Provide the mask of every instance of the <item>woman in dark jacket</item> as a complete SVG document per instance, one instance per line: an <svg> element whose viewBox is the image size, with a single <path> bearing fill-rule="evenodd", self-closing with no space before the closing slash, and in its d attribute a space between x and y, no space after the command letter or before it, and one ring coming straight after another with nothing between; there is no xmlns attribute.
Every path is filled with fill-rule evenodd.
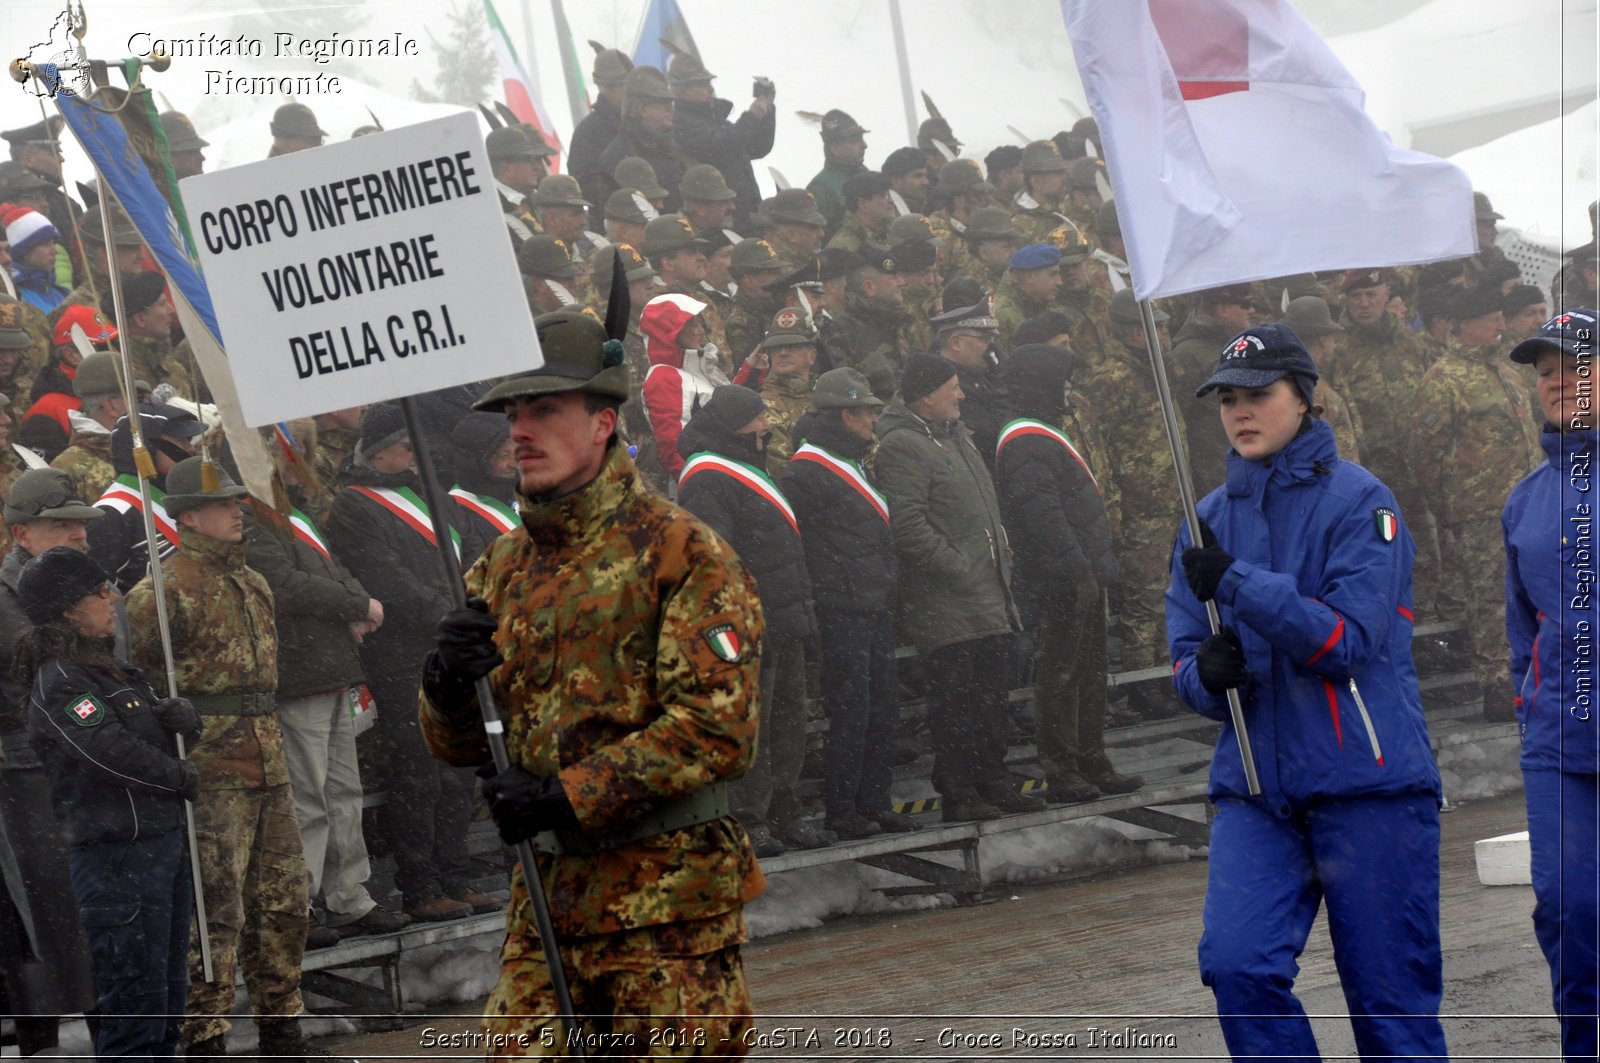
<svg viewBox="0 0 1600 1063"><path fill-rule="evenodd" d="M678 451L687 460L680 477L678 503L705 522L734 548L757 581L767 626L762 652L760 741L754 765L730 790L734 811L748 831L759 856L778 855L786 846L812 849L835 839L804 824L795 790L804 756L805 725L805 644L816 632L804 550L791 505L765 472L766 406L756 393L736 385L722 385L695 414L678 439Z"/></svg>
<svg viewBox="0 0 1600 1063"><path fill-rule="evenodd" d="M1559 314L1511 352L1511 360L1536 367L1538 397L1546 420L1541 441L1550 459L1515 487L1501 517L1507 554L1506 617L1522 742L1521 762L1527 803L1536 935L1550 967L1565 1059L1595 1059L1597 1048L1596 1010L1600 1010L1600 847L1600 741L1592 679L1600 621L1600 604L1593 587L1596 431L1592 392L1596 311L1579 308Z"/></svg>
<svg viewBox="0 0 1600 1063"><path fill-rule="evenodd" d="M1323 901L1360 1058L1444 1061L1448 1057L1438 1014L1442 991L1439 908L1440 779L1429 744L1411 650L1411 572L1415 549L1391 491L1364 469L1339 458L1330 426L1311 415L1317 369L1289 326L1274 324L1246 330L1224 346L1219 363L1196 397L1219 390L1222 422L1230 443L1226 482L1198 503L1204 546L1191 547L1187 527L1177 537L1165 607L1177 693L1198 713L1225 723L1213 758L1209 795L1215 806L1199 964L1203 982L1212 987L1226 1044L1237 1058L1320 1058L1311 1026L1292 988L1300 955ZM1225 694L1238 692L1261 787L1251 796ZM1215 601L1223 631L1211 634L1204 603Z"/></svg>
<svg viewBox="0 0 1600 1063"><path fill-rule="evenodd" d="M1015 558L1012 589L1023 617L1038 619L1034 702L1041 760L1048 778L1047 799L1057 802L1088 801L1103 792L1122 793L1138 789L1143 779L1115 772L1104 752L1106 681L1104 593L1116 582L1118 571L1106 508L1086 441L1067 432L1069 382L1074 352L1039 343L1016 347L1003 368L1013 417L999 432L996 454L996 487Z"/></svg>
<svg viewBox="0 0 1600 1063"><path fill-rule="evenodd" d="M847 838L915 829L913 820L890 810L890 791L898 725L898 696L895 633L896 560L887 504L861 466L873 444L878 411L883 404L857 369L840 368L821 375L812 392L813 411L802 416L793 431L798 446L780 479L801 528L820 632L821 684L829 725L825 750L825 827Z"/></svg>
<svg viewBox="0 0 1600 1063"><path fill-rule="evenodd" d="M51 776L53 805L70 851L72 886L90 948L98 992L99 1023L95 1038L97 1056L151 1059L175 1055L187 998L187 959L192 891L182 803L199 795L199 775L192 763L178 758L172 735L198 736L201 718L184 698L161 699L137 670L111 655L117 593L96 561L71 547L55 547L26 564L19 581L19 594L33 627L19 640L12 668L19 682L31 684L29 723L34 743Z"/></svg>

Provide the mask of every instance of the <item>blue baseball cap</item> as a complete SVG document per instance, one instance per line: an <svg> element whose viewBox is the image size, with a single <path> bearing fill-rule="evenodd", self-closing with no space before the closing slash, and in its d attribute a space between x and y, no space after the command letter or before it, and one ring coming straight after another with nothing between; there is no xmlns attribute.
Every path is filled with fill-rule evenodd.
<svg viewBox="0 0 1600 1063"><path fill-rule="evenodd" d="M1023 247L1014 253L1009 260L1008 265L1013 271L1029 271L1058 266L1063 255L1056 246L1046 243L1035 243Z"/></svg>
<svg viewBox="0 0 1600 1063"><path fill-rule="evenodd" d="M1510 353L1511 360L1523 364L1532 364L1544 350L1553 348L1568 354L1593 356L1597 318L1596 310L1587 308L1565 310L1546 321L1535 335L1519 343Z"/></svg>
<svg viewBox="0 0 1600 1063"><path fill-rule="evenodd" d="M1196 397L1202 397L1219 387L1242 388L1263 388L1286 376L1292 377L1297 388L1304 392L1314 386L1320 375L1308 351L1291 328L1281 322L1250 328L1237 335L1223 347L1217 366L1209 378L1195 393ZM1307 378L1305 387L1300 378Z"/></svg>

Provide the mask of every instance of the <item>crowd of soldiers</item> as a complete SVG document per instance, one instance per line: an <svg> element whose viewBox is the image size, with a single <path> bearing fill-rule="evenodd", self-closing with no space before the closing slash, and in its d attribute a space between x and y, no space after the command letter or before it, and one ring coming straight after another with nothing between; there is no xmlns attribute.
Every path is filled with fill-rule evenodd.
<svg viewBox="0 0 1600 1063"><path fill-rule="evenodd" d="M711 526L755 576L764 618L759 747L727 798L761 857L920 825L891 807L888 787L897 757L898 643L913 644L926 697L942 819L981 819L1140 788L1105 756L1106 673L1168 665L1161 606L1180 509L1163 419L1149 402L1150 352L1094 122L974 161L942 118L868 168L867 131L842 109L820 116L821 168L809 183L763 198L751 164L773 148L776 88L763 81L737 118L700 59L680 54L662 71L595 44L598 100L572 136L564 174L547 172L556 151L531 126L505 125L487 135L487 154L531 313L604 319L617 272L629 291L620 434L647 484ZM450 611L409 431L396 405L346 409L281 426L268 437L294 513L237 519L234 486L209 399L139 232L117 212L109 229L64 194L57 122L3 132L12 160L0 164L0 259L17 294L0 298L0 442L22 442L42 459L28 472L9 445L0 457L7 555L0 571L0 636L8 652L31 623L17 600L20 570L56 546L86 552L124 597L117 647L161 691L170 677L199 714L197 837L214 973L191 976L183 1041L188 1055L222 1054L236 967L243 970L267 1052L301 1056L299 972L305 946L502 907L472 882L465 841L475 795L469 770L434 758L415 708L436 626ZM1227 443L1215 415L1192 398L1227 342L1251 325L1282 320L1307 344L1322 374L1315 413L1331 422L1341 453L1391 486L1418 541L1417 615L1463 620L1490 716L1510 708L1498 562L1500 503L1541 457L1529 382L1503 356L1556 309L1597 303L1595 244L1574 250L1549 293L1528 284L1495 244L1497 212L1476 194L1480 253L1462 260L1236 284L1164 301L1153 311L1194 477L1202 493L1224 482ZM27 677L0 687L1 807L22 867L0 869L33 912L35 951L7 946L0 964L11 1013L50 1016L94 1009L87 957L109 931L80 918L53 827L47 766L29 736ZM424 430L453 487L447 509L466 565L519 524L517 464L505 416L472 412L489 382L420 398ZM1009 690L1031 675L1044 790L1028 795L1005 766ZM159 638L130 417L150 452L172 646ZM395 857L398 912L372 898L362 792L383 791L373 846ZM821 822L808 822L798 791L815 707L827 718ZM308 106L288 103L273 117L271 155L317 147L328 136ZM207 143L181 113L161 115L175 173L202 173ZM55 1043L53 1019L19 1020L26 1053ZM715 657L745 659L732 630L707 637ZM1170 695L1146 683L1134 697L1151 709ZM140 405L127 408L122 352Z"/></svg>

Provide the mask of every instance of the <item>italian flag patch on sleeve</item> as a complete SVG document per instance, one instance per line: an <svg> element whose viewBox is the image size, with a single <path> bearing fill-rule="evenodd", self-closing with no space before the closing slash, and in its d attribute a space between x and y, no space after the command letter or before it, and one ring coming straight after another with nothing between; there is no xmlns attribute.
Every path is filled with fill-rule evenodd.
<svg viewBox="0 0 1600 1063"><path fill-rule="evenodd" d="M1385 542L1392 542L1397 537L1399 529L1398 518L1394 511L1386 507L1380 507L1375 510L1375 523L1378 536Z"/></svg>
<svg viewBox="0 0 1600 1063"><path fill-rule="evenodd" d="M704 637L712 652L720 659L729 663L735 663L740 659L742 643L736 630L732 624L723 623L715 625L704 632Z"/></svg>
<svg viewBox="0 0 1600 1063"><path fill-rule="evenodd" d="M80 699L74 702L68 707L68 714L72 720L80 726L91 727L100 724L106 716L105 705L92 695L85 695Z"/></svg>

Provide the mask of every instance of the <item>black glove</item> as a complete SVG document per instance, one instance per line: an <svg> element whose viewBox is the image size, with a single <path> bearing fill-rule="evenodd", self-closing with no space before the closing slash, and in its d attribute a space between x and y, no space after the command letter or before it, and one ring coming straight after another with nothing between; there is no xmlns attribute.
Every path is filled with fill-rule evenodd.
<svg viewBox="0 0 1600 1063"><path fill-rule="evenodd" d="M192 761L184 759L179 761L180 771L179 792L181 797L187 801L194 802L198 798L200 791L200 777L198 769Z"/></svg>
<svg viewBox="0 0 1600 1063"><path fill-rule="evenodd" d="M1219 694L1231 689L1242 687L1249 677L1242 645L1233 627L1224 627L1221 632L1206 639L1197 648L1196 661L1200 682L1205 689L1214 694Z"/></svg>
<svg viewBox="0 0 1600 1063"><path fill-rule="evenodd" d="M191 740L197 737L202 731L201 716L189 700L179 697L160 699L153 707L153 713L164 730L171 734L179 735Z"/></svg>
<svg viewBox="0 0 1600 1063"><path fill-rule="evenodd" d="M436 640L440 662L450 677L469 684L486 675L504 661L493 640L498 628L498 620L489 614L486 600L476 597L469 599L465 608L450 610L436 625Z"/></svg>
<svg viewBox="0 0 1600 1063"><path fill-rule="evenodd" d="M481 788L502 841L507 845L514 845L545 830L570 830L579 828L579 822L557 777L535 776L515 765L499 773L491 762L479 768L476 774L482 779Z"/></svg>
<svg viewBox="0 0 1600 1063"><path fill-rule="evenodd" d="M1186 579L1196 597L1202 602L1208 602L1215 597L1219 583L1228 569L1234 562L1234 557L1216 545L1209 545L1201 547L1190 547L1184 550L1181 559ZM1203 534L1209 530L1202 525Z"/></svg>

